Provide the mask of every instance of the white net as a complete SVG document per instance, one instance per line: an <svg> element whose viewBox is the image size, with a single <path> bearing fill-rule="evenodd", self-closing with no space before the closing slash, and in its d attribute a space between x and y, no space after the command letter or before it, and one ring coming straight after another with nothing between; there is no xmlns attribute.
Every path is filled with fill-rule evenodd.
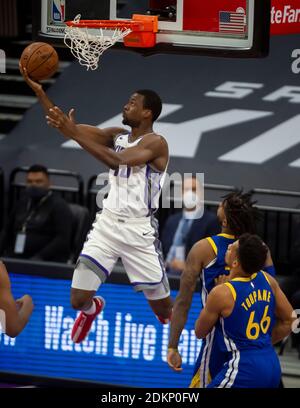
<svg viewBox="0 0 300 408"><path fill-rule="evenodd" d="M78 27L66 26L64 41L65 45L69 47L74 57L78 59L79 63L88 69L94 70L98 68L99 60L100 56L110 47L114 45L118 41L123 38L131 32L131 28L96 28L97 34L91 34L88 27L84 27L80 28ZM74 23L80 23L80 14L74 18Z"/></svg>

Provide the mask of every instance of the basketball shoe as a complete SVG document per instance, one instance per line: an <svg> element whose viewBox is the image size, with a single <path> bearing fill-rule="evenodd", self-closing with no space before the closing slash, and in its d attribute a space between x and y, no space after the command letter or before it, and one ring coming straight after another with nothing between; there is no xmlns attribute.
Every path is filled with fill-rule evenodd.
<svg viewBox="0 0 300 408"><path fill-rule="evenodd" d="M104 308L105 304L105 302L103 298L99 296L100 297L94 297L93 300L95 304L96 308L96 309L95 313L91 314L86 314L82 311L81 311L74 324L71 335L71 338L74 343L81 343L87 336L91 328L91 326L96 317L99 315Z"/></svg>

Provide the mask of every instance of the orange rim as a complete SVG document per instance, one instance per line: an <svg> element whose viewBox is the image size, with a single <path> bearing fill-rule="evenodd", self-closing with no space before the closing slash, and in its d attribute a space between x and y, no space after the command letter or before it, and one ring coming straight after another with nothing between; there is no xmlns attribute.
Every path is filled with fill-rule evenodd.
<svg viewBox="0 0 300 408"><path fill-rule="evenodd" d="M85 28L99 28L116 29L123 30L130 29L134 32L150 32L154 33L158 32L158 17L146 15L134 14L131 19L127 20L90 20L68 21L67 20L66 25L70 27Z"/></svg>
<svg viewBox="0 0 300 408"><path fill-rule="evenodd" d="M87 28L109 28L114 29L114 28L122 30L130 29L133 31L137 31L142 30L143 23L141 22L134 21L128 20L80 20L79 22L69 21L66 22L66 25L70 27Z"/></svg>

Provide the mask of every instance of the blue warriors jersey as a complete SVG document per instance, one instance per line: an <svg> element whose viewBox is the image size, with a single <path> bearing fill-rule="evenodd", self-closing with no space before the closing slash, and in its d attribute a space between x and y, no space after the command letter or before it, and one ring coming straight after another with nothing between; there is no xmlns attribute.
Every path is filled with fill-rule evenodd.
<svg viewBox="0 0 300 408"><path fill-rule="evenodd" d="M213 376L218 373L223 364L227 358L227 354L220 351L223 348L218 346L219 342L223 341L222 335L214 330L206 337L208 338L202 340L202 346L197 360L195 365L193 377L190 387L195 388L207 386ZM229 268L225 262L225 256L228 246L234 242L236 238L232 235L222 233L212 237L206 238L210 244L216 256L214 260L202 270L201 277L202 285L201 294L201 298L203 306L206 304L206 300L209 293L215 285L214 279L221 275L229 275Z"/></svg>
<svg viewBox="0 0 300 408"><path fill-rule="evenodd" d="M271 339L272 331L275 321L275 297L269 282L267 276L264 272L259 272L254 274L249 278L237 278L224 284L230 289L235 302L232 313L227 318L221 318L215 328L216 332L220 332L224 339L224 342L219 344L223 351L228 353L228 360L213 380L209 385L210 388L215 387L225 388L238 387L245 388L272 387L277 388L280 380L280 367L278 358L273 348Z"/></svg>
<svg viewBox="0 0 300 408"><path fill-rule="evenodd" d="M230 316L221 320L220 327L226 340L226 346L228 346L228 339L236 345L237 349L246 349L261 348L272 345L271 336L273 325L275 321L274 308L275 310L275 298L267 277L263 271L253 275L249 278L238 278L226 283L232 293L235 303L234 308ZM223 351L232 351L228 349Z"/></svg>
<svg viewBox="0 0 300 408"><path fill-rule="evenodd" d="M206 338L202 340L202 346L194 368L193 378L190 385L191 388L207 387L212 378L220 371L224 364L228 359L228 351L227 353L222 331L213 329L213 330ZM203 307L206 303L206 300L208 295L215 285L214 280L217 277L224 274L229 275L229 268L226 264L225 260L225 256L228 246L234 242L236 238L234 236L226 234L218 234L218 235L207 238L215 253L216 257L207 267L203 269L201 276L202 284L201 296ZM273 266L265 269L272 275L276 274Z"/></svg>
<svg viewBox="0 0 300 408"><path fill-rule="evenodd" d="M235 237L231 235L225 234L219 234L205 239L210 243L210 244L216 256L216 258L208 265L204 268L201 274L202 285L201 296L203 307L206 303L206 300L209 293L215 285L214 279L221 275L229 275L230 268L226 265L225 260L225 256L228 246L235 241Z"/></svg>

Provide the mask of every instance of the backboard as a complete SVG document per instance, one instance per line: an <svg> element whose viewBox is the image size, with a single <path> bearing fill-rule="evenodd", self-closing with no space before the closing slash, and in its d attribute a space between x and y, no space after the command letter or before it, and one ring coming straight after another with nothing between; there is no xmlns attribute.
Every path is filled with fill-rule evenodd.
<svg viewBox="0 0 300 408"><path fill-rule="evenodd" d="M34 29L35 39L55 43L64 37L65 21L72 20L80 13L82 19L129 19L134 14L158 15L159 20L155 46L147 49L131 49L147 55L158 53L174 53L225 56L248 57L258 57L267 55L268 51L270 30L270 0L139 0L103 0L99 1L87 0L41 0L41 2L34 2L36 9ZM123 42L118 42L115 46L119 48L124 48Z"/></svg>

